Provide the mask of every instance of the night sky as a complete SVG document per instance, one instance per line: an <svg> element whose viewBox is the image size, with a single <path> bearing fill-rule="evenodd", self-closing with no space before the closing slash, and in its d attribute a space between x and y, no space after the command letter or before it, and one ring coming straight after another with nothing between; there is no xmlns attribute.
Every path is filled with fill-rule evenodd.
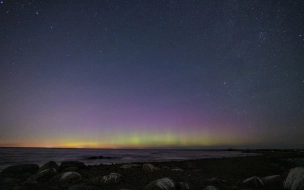
<svg viewBox="0 0 304 190"><path fill-rule="evenodd" d="M199 1L153 0L105 0L101 1L59 0L46 1L26 0L2 0L0 6L0 146L43 147L135 148L157 147L167 148L304 148L304 1L300 0L203 0Z"/></svg>

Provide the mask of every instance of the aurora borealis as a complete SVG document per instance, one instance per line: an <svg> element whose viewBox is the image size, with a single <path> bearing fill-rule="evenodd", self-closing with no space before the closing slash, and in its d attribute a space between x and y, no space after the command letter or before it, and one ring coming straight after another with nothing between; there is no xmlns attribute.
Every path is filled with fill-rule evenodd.
<svg viewBox="0 0 304 190"><path fill-rule="evenodd" d="M124 1L120 0L94 1L66 0L68 1L2 0L0 7L0 147L78 147L101 148L180 148L304 148L304 122L304 2L299 0L292 1L274 0L267 1L259 0L240 1L236 0L217 1L152 1L144 0Z"/></svg>

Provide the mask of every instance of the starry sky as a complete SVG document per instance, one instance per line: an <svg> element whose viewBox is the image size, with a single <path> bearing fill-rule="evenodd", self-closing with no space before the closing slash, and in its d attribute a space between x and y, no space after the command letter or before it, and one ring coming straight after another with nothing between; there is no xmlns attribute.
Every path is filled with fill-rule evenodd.
<svg viewBox="0 0 304 190"><path fill-rule="evenodd" d="M188 0L105 0L101 1L61 0L44 1L32 0L0 0L0 147L51 147L104 148L249 148L304 148L304 0L206 0L202 1Z"/></svg>

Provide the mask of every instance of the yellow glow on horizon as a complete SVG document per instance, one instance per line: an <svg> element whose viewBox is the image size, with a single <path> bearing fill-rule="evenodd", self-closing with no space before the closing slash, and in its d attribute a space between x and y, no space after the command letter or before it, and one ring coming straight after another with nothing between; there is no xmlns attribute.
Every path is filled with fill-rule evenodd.
<svg viewBox="0 0 304 190"><path fill-rule="evenodd" d="M157 147L155 148L170 147L181 147L185 148L190 147L208 147L226 145L230 146L241 145L245 143L252 143L252 140L240 138L243 136L238 135L237 137L224 132L220 133L204 132L203 131L190 133L186 134L175 134L168 132L161 131L163 132L131 132L127 134L102 134L100 135L96 134L93 136L78 136L74 135L62 137L60 139L46 140L33 140L30 142L24 142L17 147L35 147L58 148L126 148L150 148Z"/></svg>

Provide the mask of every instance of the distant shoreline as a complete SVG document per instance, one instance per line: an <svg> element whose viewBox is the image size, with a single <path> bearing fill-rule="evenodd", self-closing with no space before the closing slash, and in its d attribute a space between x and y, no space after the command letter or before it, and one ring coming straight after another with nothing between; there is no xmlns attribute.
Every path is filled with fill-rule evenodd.
<svg viewBox="0 0 304 190"><path fill-rule="evenodd" d="M59 163L69 160L76 160L81 161L87 164L96 164L100 163L105 164L120 163L143 162L148 162L155 161L159 162L166 161L183 160L228 157L240 157L252 155L257 155L255 151L227 149L97 149L53 148L23 148L15 147L9 148L0 148L0 153L3 157L0 157L0 170L8 166L16 164L32 163L36 163L40 165L49 160L53 160Z"/></svg>
<svg viewBox="0 0 304 190"><path fill-rule="evenodd" d="M59 164L64 161L79 161L83 162L87 165L92 165L101 164L105 165L142 162L140 163L156 162L185 161L202 159L201 160L217 158L233 158L253 156L260 156L272 154L290 153L292 154L304 152L302 149L295 150L293 149L223 149L99 149L51 148L47 148L37 147L33 148L17 147L12 147L10 148L6 147L4 148L0 148L0 154L2 155L0 159L0 171L10 166L20 164L36 164L41 165L50 160L57 162Z"/></svg>

